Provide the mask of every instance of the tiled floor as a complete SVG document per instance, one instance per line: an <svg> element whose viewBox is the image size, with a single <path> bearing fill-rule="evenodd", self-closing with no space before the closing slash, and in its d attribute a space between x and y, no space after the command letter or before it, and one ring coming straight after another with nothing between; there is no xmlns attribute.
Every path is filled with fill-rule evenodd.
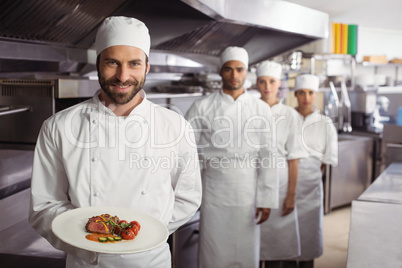
<svg viewBox="0 0 402 268"><path fill-rule="evenodd" d="M346 206L348 207L338 208L333 210L328 214L324 216L324 251L323 255L319 258L315 260L315 268L346 268L348 242L350 222L350 218L351 206Z"/></svg>

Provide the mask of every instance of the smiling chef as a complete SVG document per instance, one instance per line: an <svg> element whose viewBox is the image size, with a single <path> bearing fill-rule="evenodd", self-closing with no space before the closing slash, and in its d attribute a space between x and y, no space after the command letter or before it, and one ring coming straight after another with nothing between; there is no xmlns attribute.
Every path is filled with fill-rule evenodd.
<svg viewBox="0 0 402 268"><path fill-rule="evenodd" d="M106 206L126 208L153 216L162 222L171 234L191 218L200 206L201 198L201 184L197 153L191 126L181 115L149 102L142 88L150 67L148 60L150 45L150 38L147 27L138 19L123 17L109 17L104 20L96 35L97 69L101 88L93 98L55 114L44 122L37 141L34 158L31 191L31 203L29 220L32 227L55 247L67 253L66 267L171 267L171 259L169 247L166 242L151 250L133 254L102 254L86 250L64 243L53 234L51 227L53 219L64 212L84 207ZM159 167L150 167L150 163L160 163ZM65 226L66 231L70 231L71 224Z"/></svg>

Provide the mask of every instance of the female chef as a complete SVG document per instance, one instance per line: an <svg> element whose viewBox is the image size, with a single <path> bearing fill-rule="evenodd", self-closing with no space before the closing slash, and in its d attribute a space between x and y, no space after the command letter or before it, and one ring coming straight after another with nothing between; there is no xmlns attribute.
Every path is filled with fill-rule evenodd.
<svg viewBox="0 0 402 268"><path fill-rule="evenodd" d="M313 267L315 258L319 257L323 252L323 195L322 174L325 164L336 166L338 161L337 134L336 128L330 118L319 113L313 106L319 86L319 81L318 77L308 74L304 74L296 77L295 94L298 104L297 110L299 114L299 119L302 125L302 143L304 148L308 155L307 158L300 159L299 164L296 201L298 214L301 248L301 255L297 258L299 261L299 267Z"/></svg>
<svg viewBox="0 0 402 268"><path fill-rule="evenodd" d="M272 129L273 143L277 148L278 154L279 194L279 209L271 209L271 214L269 220L261 224L261 237L260 260L265 262L265 267L280 267L280 260L286 260L298 257L300 253L300 245L297 218L297 211L295 204L296 187L298 166L298 159L305 155L301 142L300 127L298 127L298 113L292 108L283 104L277 97L278 90L281 84L281 75L282 69L280 64L270 61L265 61L258 66L257 71L257 87L261 95L261 99L269 105L273 114L272 123Z"/></svg>

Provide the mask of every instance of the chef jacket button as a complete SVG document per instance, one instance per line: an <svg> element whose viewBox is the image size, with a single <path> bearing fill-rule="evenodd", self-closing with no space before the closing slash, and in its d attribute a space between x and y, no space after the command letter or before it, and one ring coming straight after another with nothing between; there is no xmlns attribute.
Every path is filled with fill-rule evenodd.
<svg viewBox="0 0 402 268"><path fill-rule="evenodd" d="M92 122L93 124L97 124L99 122L95 119L93 119Z"/></svg>
<svg viewBox="0 0 402 268"><path fill-rule="evenodd" d="M99 159L96 157L94 157L91 159L93 163L94 162L95 162Z"/></svg>
<svg viewBox="0 0 402 268"><path fill-rule="evenodd" d="M95 192L94 195L96 197L100 195L100 193L99 192Z"/></svg>
<svg viewBox="0 0 402 268"><path fill-rule="evenodd" d="M143 195L147 194L145 193L147 192L143 190L141 193Z"/></svg>

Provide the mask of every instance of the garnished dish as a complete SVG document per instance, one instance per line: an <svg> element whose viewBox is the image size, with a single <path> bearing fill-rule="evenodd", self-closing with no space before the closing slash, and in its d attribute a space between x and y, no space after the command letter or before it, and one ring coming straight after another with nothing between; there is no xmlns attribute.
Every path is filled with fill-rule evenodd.
<svg viewBox="0 0 402 268"><path fill-rule="evenodd" d="M78 248L99 253L116 254L131 254L150 250L166 242L169 232L165 224L156 218L140 212L125 208L106 206L98 207L85 207L73 209L65 212L57 216L52 223L52 232L61 240L66 243ZM98 237L106 237L107 242L100 242ZM127 239L132 237L130 230L131 229L135 236L132 241ZM88 240L87 235L97 237L93 240ZM138 225L138 232L137 234L134 225ZM121 241L116 241L116 237L121 237ZM108 241L110 236L115 241Z"/></svg>
<svg viewBox="0 0 402 268"><path fill-rule="evenodd" d="M128 222L125 220L121 220L116 216L113 217L109 214L103 214L89 218L85 226L85 230L90 233L85 236L88 240L102 242L100 243L113 242L118 242L124 240L133 240L138 234L140 230L141 226L138 221L134 221Z"/></svg>

